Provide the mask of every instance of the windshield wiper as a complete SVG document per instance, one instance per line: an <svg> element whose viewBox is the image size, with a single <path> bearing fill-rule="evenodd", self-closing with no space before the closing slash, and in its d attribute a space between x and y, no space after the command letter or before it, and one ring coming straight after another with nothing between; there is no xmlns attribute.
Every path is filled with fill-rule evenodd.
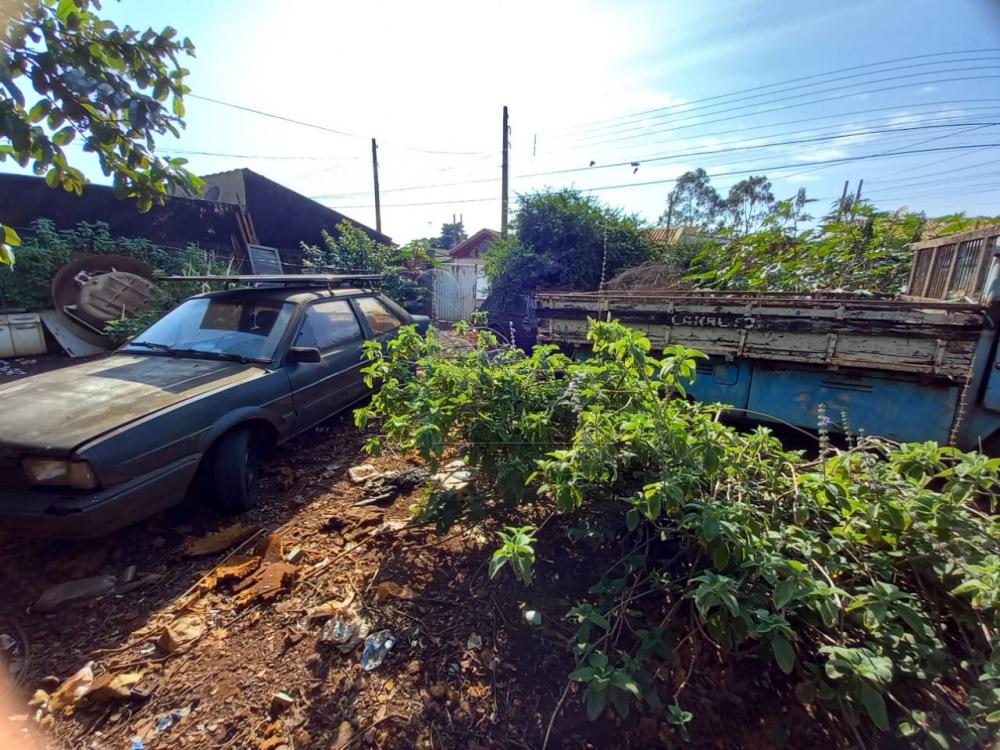
<svg viewBox="0 0 1000 750"><path fill-rule="evenodd" d="M191 348L176 348L168 347L163 351L168 351L171 355L178 356L200 356L206 358L232 361L236 361L242 364L267 362L271 361L263 358L249 357L234 353L202 350Z"/></svg>
<svg viewBox="0 0 1000 750"><path fill-rule="evenodd" d="M143 347L162 352L174 357L183 356L193 356L205 358L239 362L243 364L252 363L268 363L269 359L254 357L247 357L234 353L203 350L192 348L179 348L160 343L139 341L140 342L130 342L127 346L134 346Z"/></svg>
<svg viewBox="0 0 1000 750"><path fill-rule="evenodd" d="M148 348L160 351L172 351L172 347L161 343L141 341L128 342L127 347L135 346Z"/></svg>

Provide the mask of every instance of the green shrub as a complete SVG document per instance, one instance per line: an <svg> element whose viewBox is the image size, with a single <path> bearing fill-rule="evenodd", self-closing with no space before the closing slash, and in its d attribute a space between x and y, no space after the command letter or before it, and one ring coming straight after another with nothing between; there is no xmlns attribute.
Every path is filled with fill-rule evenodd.
<svg viewBox="0 0 1000 750"><path fill-rule="evenodd" d="M485 271L490 284L490 296L504 305L519 294L530 294L539 289L596 290L602 281L611 279L624 269L634 267L656 256L656 249L648 239L643 223L638 217L603 205L597 199L574 190L551 190L518 196L517 214L513 223L514 238L493 243L485 256Z"/></svg>
<svg viewBox="0 0 1000 750"><path fill-rule="evenodd" d="M405 265L417 262L432 262L429 243L423 240L416 240L398 249L372 240L362 229L349 222L345 221L338 225L336 235L332 235L324 230L322 234L323 246L302 244L304 268L308 270L335 273L381 274L383 291L410 312L422 312L428 290L419 284L414 274L406 270Z"/></svg>
<svg viewBox="0 0 1000 750"><path fill-rule="evenodd" d="M14 267L0 269L0 306L33 309L52 307L51 290L52 279L60 267L79 255L123 255L147 262L157 271L165 275L184 274L186 269L197 267L199 274L210 268L215 269L223 268L212 256L194 245L189 245L182 251L157 245L145 239L118 237L111 234L108 225L100 222L82 222L72 229L57 229L50 220L41 219L32 223L31 229L22 239Z"/></svg>
<svg viewBox="0 0 1000 750"><path fill-rule="evenodd" d="M368 406L355 412L359 426L378 420L383 432L369 441L371 451L394 445L418 450L433 467L458 451L480 470L485 494L430 493L412 508L416 516L444 530L461 518L491 516L507 527L489 572L497 576L509 567L527 585L543 538L522 522L528 511L561 516L571 538L582 525L598 520L610 529L605 537L623 536L626 553L613 565L590 570L591 592L566 614L575 624L573 681L583 684L587 713L595 719L610 705L623 718L637 704L676 726L683 737L692 716L682 706L683 675L668 679L694 641L708 647L690 651L690 671L699 653L717 653L724 662L755 655L788 689L789 699L818 704L854 723L863 716L869 724L853 731L888 731L928 746L985 742L1000 722L1000 524L994 514L1000 460L926 443L898 446L861 436L845 451L825 446L816 461L786 449L764 428L746 434L719 423L717 407L686 401L684 384L694 378L698 352L675 346L654 357L648 338L613 321L591 325L594 358L574 363L550 346L537 346L531 355L497 347L494 335L482 331L473 350L448 350L432 330L423 339L410 327L384 349L369 345L367 377L383 384ZM957 690L968 695L961 711L950 698Z"/></svg>

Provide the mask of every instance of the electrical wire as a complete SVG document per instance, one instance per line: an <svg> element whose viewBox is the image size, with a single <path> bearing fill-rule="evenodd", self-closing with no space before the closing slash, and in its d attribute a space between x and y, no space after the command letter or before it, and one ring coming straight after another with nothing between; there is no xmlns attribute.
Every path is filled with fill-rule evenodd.
<svg viewBox="0 0 1000 750"><path fill-rule="evenodd" d="M940 147L902 151L896 151L813 162L805 162L743 170L714 173L712 177L740 176L760 172L775 172L791 169L798 169L805 166L851 163L891 156L900 156L916 154L957 151L975 148L980 149L1000 147L1000 143L990 143ZM391 204L381 204L385 207L410 207L500 201L500 196L478 198L468 198L438 201ZM678 178L580 188L586 192L634 188L675 183ZM370 208L375 204L359 204L361 205L338 206L343 209L353 209Z"/></svg>
<svg viewBox="0 0 1000 750"><path fill-rule="evenodd" d="M796 139L728 148L715 148L708 150L676 153L647 157L641 157L631 161L624 161L586 167L580 167L543 171L513 175L514 179L524 179L536 177L585 172L592 172L596 170L648 164L700 156L711 156L786 146L833 141L870 135L892 134L933 129L965 127L969 126L984 127L1000 125L1000 121L972 123L966 122L947 124L936 124L875 130L866 130L812 138ZM501 178L497 177L383 189L380 193L405 192L455 186L499 182ZM369 194L369 190L350 192L325 194L310 196L314 199L342 198Z"/></svg>
<svg viewBox="0 0 1000 750"><path fill-rule="evenodd" d="M795 87L766 94L734 99L730 101L701 107L690 107L686 105L672 105L681 109L680 114L688 115L687 120L707 113L711 115L773 103L787 101L823 93L829 93L871 84L956 72L968 72L997 69L996 65L991 66L966 68L949 68L858 82L824 89L811 90L813 85ZM607 135L618 134L640 130L674 117L674 114L666 114L649 120L645 124L627 123L615 128L600 131L598 135ZM793 96L781 96L736 108L728 107L733 104L763 97L768 97L776 93L798 91L802 89L811 89ZM972 59L948 60L948 64L970 62L993 62L1000 61L998 57ZM905 69L911 66L902 67L858 75L868 75ZM932 82L918 81L907 85L919 85ZM822 83L829 83L844 79L836 79ZM712 108L725 107L713 112ZM852 96L865 92L852 92ZM626 125L635 125L635 127L623 127ZM591 136L583 136L584 140Z"/></svg>
<svg viewBox="0 0 1000 750"><path fill-rule="evenodd" d="M369 141L370 137L300 120L233 103L201 95L187 94L191 98L285 122L346 137L365 140ZM478 156L490 153L482 151L462 151L429 149L405 145L395 145L386 143L381 145L391 146L403 150L436 155L459 155Z"/></svg>
<svg viewBox="0 0 1000 750"><path fill-rule="evenodd" d="M893 111L898 113L904 107L906 116L916 116L908 110L928 106L947 106L992 101L1000 101L1000 99L960 99L921 103L913 103L860 110L847 113L838 113L827 115L812 116L795 120L784 120L780 123L770 123L747 127L731 128L727 130L681 136L673 136L669 138L638 144L631 144L610 149L612 153L640 147L645 148L650 146L668 144L674 145L679 141L684 141L708 138L717 136L771 129L778 126L815 122L822 120L832 120L877 112ZM981 109L980 107L965 108L969 111ZM988 107L984 109L993 109L996 107ZM877 118L891 120L892 118Z"/></svg>
<svg viewBox="0 0 1000 750"><path fill-rule="evenodd" d="M993 164L1000 163L1000 160L993 160L979 164L962 166L930 173L925 173L911 177L901 178L895 177L891 177L883 179L877 179L878 185L889 183L895 184L899 183L918 182L942 175L952 174L958 172L963 173L963 176L969 176L969 170L974 169Z"/></svg>
<svg viewBox="0 0 1000 750"><path fill-rule="evenodd" d="M555 154L623 142L658 134L677 131L712 123L729 121L750 115L756 116L816 104L824 104L864 94L875 94L912 87L913 83L907 83L873 89L862 92L855 92L777 106L752 112L743 112L749 107L741 107L712 114L727 114L731 112L740 112L724 117L702 121L697 115L691 118L680 118L679 123L694 119L698 122L678 125L671 127L652 130L642 133L574 145L570 147L553 149L550 153ZM922 82L924 85L999 79L1000 75L990 75L988 76L966 76ZM994 70L997 68L983 68L980 70Z"/></svg>
<svg viewBox="0 0 1000 750"><path fill-rule="evenodd" d="M859 115L890 111L898 112L901 106L911 109L938 106L951 106L985 102L1000 102L999 99L967 99L912 103L887 107L881 107L836 114L810 117L787 121L782 124L791 125L852 117ZM734 134L745 135L752 132L775 129L779 124L766 124L684 136L641 144L643 148L654 145L669 144L676 147L681 143ZM929 116L923 120L923 125L971 116L989 116L968 114L977 111L989 112L992 116L1000 111L1000 106L964 107L961 112L956 114L936 113L927 113L927 115L946 115L942 116ZM802 128L758 135L757 138L769 138L827 132L834 124L822 127ZM894 125L895 117L884 116L865 120L845 123L845 126L857 127L885 125ZM649 157L644 154L632 154L615 166L627 163L630 167L634 161L645 162ZM366 190L329 194L330 198L335 196L366 195L371 191ZM475 184L476 179L443 183L436 183L435 187L465 184ZM580 171L607 168L602 164L596 164L592 167L579 167ZM746 142L742 139L717 144L722 147L732 144ZM453 165L436 171L447 171L458 168ZM309 175L322 174L330 169L317 170ZM917 115L907 111L907 116ZM488 158L498 158L495 153ZM499 162L492 169L499 169ZM513 175L516 179L525 175ZM634 144L625 148L635 148Z"/></svg>
<svg viewBox="0 0 1000 750"><path fill-rule="evenodd" d="M769 84L765 84L747 89L736 90L726 93L689 101L682 104L675 104L620 116L595 121L552 131L541 131L541 135L550 132L555 134L573 129L644 116L650 114L670 110L677 107L703 103L741 94L808 80L825 77L857 70L902 62L964 54L984 54L1000 52L1000 48L980 48L982 49L958 50L923 54L891 59L873 63L867 63L799 77ZM885 71L871 71L872 75Z"/></svg>
<svg viewBox="0 0 1000 750"><path fill-rule="evenodd" d="M862 135L874 133L889 134L903 133L907 131L945 127L941 125L922 125L905 128L897 127L879 131L864 131L845 133L813 139L804 139L791 141L769 142L733 148L723 148L729 144L723 143L706 151L684 152L675 152L668 155L646 156L636 156L626 161L583 167L547 170L516 174L511 178L519 179L582 172L593 172L598 170L625 166L646 165L656 161L666 161L704 155L709 157L739 151L782 146L792 143L801 143L814 140L835 140L843 138L856 138ZM391 188L382 192L424 189L434 189L442 187L498 182L501 178L495 177L418 185L401 188ZM311 197L318 198L345 197L370 194L370 189L349 192L325 194ZM961 127L969 123L958 123L947 127ZM977 123L975 127L984 127L993 123L981 124ZM703 165L710 166L713 160L710 160ZM745 141L733 141L730 143L740 143ZM809 130L792 132L813 132ZM929 123L934 123L938 120L930 120ZM944 120L952 118L938 118Z"/></svg>

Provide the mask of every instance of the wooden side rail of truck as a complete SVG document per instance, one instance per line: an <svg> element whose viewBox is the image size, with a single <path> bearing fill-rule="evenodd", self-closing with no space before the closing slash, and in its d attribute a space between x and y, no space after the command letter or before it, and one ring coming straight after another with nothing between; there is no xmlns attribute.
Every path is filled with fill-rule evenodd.
<svg viewBox="0 0 1000 750"><path fill-rule="evenodd" d="M913 245L914 263L907 294L898 296L827 293L800 294L679 290L576 293L543 292L535 295L534 304L538 342L554 342L569 348L586 347L587 318L615 319L645 332L656 350L675 343L697 349L707 354L689 391L698 400L727 404L741 410L816 430L822 403L830 431L860 431L901 441L933 440L969 449L982 446L993 451L1000 450L1000 365L997 349L997 313L1000 309L1000 260L997 256L1000 225Z"/></svg>

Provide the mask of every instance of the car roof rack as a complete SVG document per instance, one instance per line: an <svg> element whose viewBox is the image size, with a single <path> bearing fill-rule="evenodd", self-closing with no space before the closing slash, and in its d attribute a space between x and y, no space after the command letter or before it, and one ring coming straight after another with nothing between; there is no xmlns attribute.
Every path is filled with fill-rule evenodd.
<svg viewBox="0 0 1000 750"><path fill-rule="evenodd" d="M245 284L275 286L319 287L330 288L356 285L360 282L366 282L370 285L382 279L382 274L362 274L250 274L228 275L198 275L190 276L178 275L158 277L156 281L210 282L228 284Z"/></svg>

